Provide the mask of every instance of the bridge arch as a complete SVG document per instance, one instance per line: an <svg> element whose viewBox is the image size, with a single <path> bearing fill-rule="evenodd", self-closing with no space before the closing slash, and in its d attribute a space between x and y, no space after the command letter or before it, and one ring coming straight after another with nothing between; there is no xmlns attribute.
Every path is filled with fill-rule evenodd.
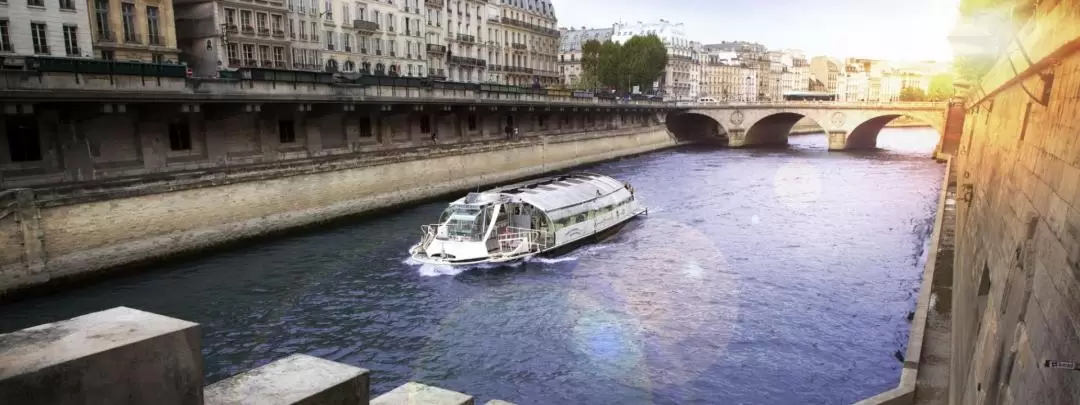
<svg viewBox="0 0 1080 405"><path fill-rule="evenodd" d="M669 131L680 141L691 142L699 142L718 143L727 145L728 141L728 131L720 121L714 117L705 113L691 112L678 112L667 115L665 121L665 125Z"/></svg>
<svg viewBox="0 0 1080 405"><path fill-rule="evenodd" d="M766 115L750 124L739 146L748 147L780 147L788 145L788 138L795 125L804 118L813 121L823 132L827 130L816 117L796 112L784 111Z"/></svg>
<svg viewBox="0 0 1080 405"><path fill-rule="evenodd" d="M892 112L870 117L855 125L848 133L844 141L844 149L849 150L871 150L877 148L877 140L881 130L898 118L907 118L921 123L933 128L941 138L943 130L940 123L932 117L925 117L917 113L902 113Z"/></svg>

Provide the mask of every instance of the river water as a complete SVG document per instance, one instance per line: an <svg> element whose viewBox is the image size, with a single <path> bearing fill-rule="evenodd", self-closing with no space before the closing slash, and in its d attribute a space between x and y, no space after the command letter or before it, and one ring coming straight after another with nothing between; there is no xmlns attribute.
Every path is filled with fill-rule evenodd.
<svg viewBox="0 0 1080 405"><path fill-rule="evenodd" d="M884 151L851 153L828 152L824 135L793 136L791 149L779 151L729 150L689 146L587 167L631 182L650 212L608 240L579 248L563 256L536 260L518 266L479 268L456 274L407 262L405 250L418 239L419 226L435 220L447 201L409 207L392 214L186 260L142 274L115 279L55 295L0 306L0 331L5 332L122 305L202 323L207 383L298 352L369 368L375 395L412 380L475 395L478 403L498 398L521 404L847 404L898 384L901 366L894 353L904 349L919 282L924 248L930 231L943 167L928 157L937 139L931 129L885 129L878 141Z"/></svg>

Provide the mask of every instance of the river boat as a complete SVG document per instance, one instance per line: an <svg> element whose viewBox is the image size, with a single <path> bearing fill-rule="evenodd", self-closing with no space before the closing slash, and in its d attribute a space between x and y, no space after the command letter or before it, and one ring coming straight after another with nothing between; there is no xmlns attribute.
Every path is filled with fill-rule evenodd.
<svg viewBox="0 0 1080 405"><path fill-rule="evenodd" d="M412 259L422 263L453 266L486 263L506 263L524 259L537 255L566 249L595 237L615 232L629 220L648 212L636 197L632 186L608 176L593 173L579 172L532 180L499 187L481 192L471 192L450 204L436 224L423 225L421 241L409 250Z"/></svg>

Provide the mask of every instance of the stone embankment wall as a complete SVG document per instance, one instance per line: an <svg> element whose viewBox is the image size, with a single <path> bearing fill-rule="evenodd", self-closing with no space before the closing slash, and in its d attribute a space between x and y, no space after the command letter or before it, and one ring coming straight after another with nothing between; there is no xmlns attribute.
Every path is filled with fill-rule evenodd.
<svg viewBox="0 0 1080 405"><path fill-rule="evenodd" d="M953 288L953 326L949 404L1080 404L1080 372L1046 366L1048 361L1080 361L1080 141L1080 92L1080 0L1043 1L1036 6L1032 19L1026 22L994 68L968 94L964 132L955 161L957 165L957 225Z"/></svg>
<svg viewBox="0 0 1080 405"><path fill-rule="evenodd" d="M574 135L528 137L511 141L486 141L443 147L434 146L385 154L372 154L322 160L291 161L251 167L203 171L159 179L150 178L89 184L81 187L10 191L0 194L0 295L20 288L104 270L128 264L291 228L487 185L673 146L677 143L661 124Z"/></svg>
<svg viewBox="0 0 1080 405"><path fill-rule="evenodd" d="M789 133L791 135L798 135L809 134L824 133L824 129L818 123L811 119L807 118L803 118L793 126ZM904 116L902 116L895 119L885 126L888 128L931 127L931 125L922 121Z"/></svg>

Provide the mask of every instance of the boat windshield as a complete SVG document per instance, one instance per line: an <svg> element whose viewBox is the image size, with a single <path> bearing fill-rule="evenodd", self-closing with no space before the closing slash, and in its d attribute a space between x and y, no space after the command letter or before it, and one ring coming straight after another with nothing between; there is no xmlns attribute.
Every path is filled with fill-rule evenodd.
<svg viewBox="0 0 1080 405"><path fill-rule="evenodd" d="M453 205L444 212L442 224L446 225L448 236L459 241L480 241L483 236L484 226L485 222L480 207L475 206Z"/></svg>

